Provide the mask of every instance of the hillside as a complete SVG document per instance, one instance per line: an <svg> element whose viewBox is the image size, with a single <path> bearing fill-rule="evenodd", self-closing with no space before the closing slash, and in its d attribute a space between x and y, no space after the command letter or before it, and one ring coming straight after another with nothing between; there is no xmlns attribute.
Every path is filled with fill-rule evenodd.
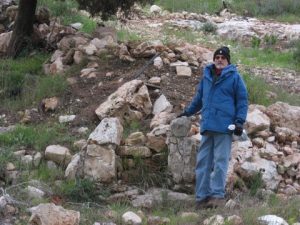
<svg viewBox="0 0 300 225"><path fill-rule="evenodd" d="M74 28L56 23L38 24L38 29L47 43L57 47L52 51L33 51L26 57L15 60L5 59L0 64L1 81L0 130L0 224L194 224L273 224L290 224L297 225L300 221L300 129L300 82L299 47L300 25L296 23L285 23L236 15L226 9L215 15L185 12L172 13L164 11L158 6L143 8L136 7L128 19L116 20L105 22L105 27L99 26L91 33L85 33ZM233 63L237 65L247 85L250 104L246 126L249 138L246 142L234 141L227 185L226 207L196 211L194 207L194 166L196 150L199 145L199 115L188 118L175 118L189 102L202 75L203 67L211 62L213 51L224 44L230 47ZM0 48L3 52L3 45L7 32L2 32L0 39Z"/></svg>

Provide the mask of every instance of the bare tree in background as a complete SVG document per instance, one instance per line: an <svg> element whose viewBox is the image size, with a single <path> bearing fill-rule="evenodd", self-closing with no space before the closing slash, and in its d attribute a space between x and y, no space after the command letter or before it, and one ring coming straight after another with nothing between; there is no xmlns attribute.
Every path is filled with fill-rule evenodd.
<svg viewBox="0 0 300 225"><path fill-rule="evenodd" d="M35 19L35 12L37 4L37 0L20 0L19 2L18 13L15 23L14 28L10 42L8 47L7 56L10 57L15 58L20 54L23 49L32 43L33 28L33 24Z"/></svg>

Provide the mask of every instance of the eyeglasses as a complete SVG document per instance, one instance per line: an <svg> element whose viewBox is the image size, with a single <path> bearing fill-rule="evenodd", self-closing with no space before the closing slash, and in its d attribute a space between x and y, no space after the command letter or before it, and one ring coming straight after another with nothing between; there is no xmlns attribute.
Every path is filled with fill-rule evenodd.
<svg viewBox="0 0 300 225"><path fill-rule="evenodd" d="M225 60L226 58L226 57L222 55L217 55L216 57L215 55L215 60L220 60L218 59Z"/></svg>

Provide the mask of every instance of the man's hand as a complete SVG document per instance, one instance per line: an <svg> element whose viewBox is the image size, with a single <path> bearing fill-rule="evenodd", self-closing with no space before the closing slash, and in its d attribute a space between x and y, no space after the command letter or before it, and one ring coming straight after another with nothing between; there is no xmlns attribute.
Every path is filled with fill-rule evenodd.
<svg viewBox="0 0 300 225"><path fill-rule="evenodd" d="M243 126L240 124L235 124L235 128L234 133L236 136L241 136L243 132Z"/></svg>

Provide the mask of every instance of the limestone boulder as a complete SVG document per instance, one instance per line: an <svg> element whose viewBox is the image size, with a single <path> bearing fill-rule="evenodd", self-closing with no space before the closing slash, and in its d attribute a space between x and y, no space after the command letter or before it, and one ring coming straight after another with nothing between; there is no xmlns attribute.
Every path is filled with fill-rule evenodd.
<svg viewBox="0 0 300 225"><path fill-rule="evenodd" d="M292 106L286 103L280 102L275 102L277 103L271 105L268 107L266 112L270 118L273 126L284 127L286 127L299 133L300 133L300 107L298 106Z"/></svg>
<svg viewBox="0 0 300 225"><path fill-rule="evenodd" d="M250 105L246 120L246 129L249 135L250 134L254 134L260 131L267 130L269 130L271 122L270 121L269 117L257 107L256 107L252 105L252 108Z"/></svg>
<svg viewBox="0 0 300 225"><path fill-rule="evenodd" d="M101 122L89 136L88 141L95 144L102 145L108 144L117 146L120 145L123 133L123 127L120 122L121 121L117 118L104 118Z"/></svg>
<svg viewBox="0 0 300 225"><path fill-rule="evenodd" d="M167 135L170 130L170 125L161 125L159 126L154 128L151 132L147 133L147 139L146 146L155 151L156 152L160 152L167 148L166 142L167 138Z"/></svg>
<svg viewBox="0 0 300 225"><path fill-rule="evenodd" d="M132 120L133 119L141 119L143 114L147 115L151 113L152 109L152 105L149 94L147 88L141 80L133 80L124 84L115 92L109 96L107 100L98 107L95 112L100 119L107 117L118 117L123 120L124 119Z"/></svg>
<svg viewBox="0 0 300 225"><path fill-rule="evenodd" d="M30 218L29 223L31 225L79 225L80 219L80 212L72 210L67 210L60 206L56 206L56 205L52 203L49 203L45 204L40 204L37 206L30 208L29 210L32 214Z"/></svg>
<svg viewBox="0 0 300 225"><path fill-rule="evenodd" d="M161 125L165 125L169 124L172 120L176 118L176 114L175 113L163 112L165 111L161 112L156 114L155 115L152 119L150 124L150 128L153 129L153 128Z"/></svg>
<svg viewBox="0 0 300 225"><path fill-rule="evenodd" d="M11 32L3 33L0 34L0 55L5 55L7 51L8 46L11 38L12 32L11 30Z"/></svg>
<svg viewBox="0 0 300 225"><path fill-rule="evenodd" d="M50 160L60 165L67 165L70 161L72 157L72 156L69 149L63 146L57 145L51 145L47 147L45 151L45 158L46 160Z"/></svg>
<svg viewBox="0 0 300 225"><path fill-rule="evenodd" d="M277 170L277 166L275 162L258 157L260 156L255 156L252 160L251 162L247 161L243 163L236 169L237 171L241 176L243 178L247 179L256 174L260 172L262 175L262 179L267 189L273 190L277 189L279 184L282 179L282 177L278 174Z"/></svg>
<svg viewBox="0 0 300 225"><path fill-rule="evenodd" d="M114 147L110 145L105 145L103 146L95 144L90 144L87 146L85 158L83 164L83 171L84 177L100 182L108 183L112 181L116 176L116 155L114 149L116 147Z"/></svg>

